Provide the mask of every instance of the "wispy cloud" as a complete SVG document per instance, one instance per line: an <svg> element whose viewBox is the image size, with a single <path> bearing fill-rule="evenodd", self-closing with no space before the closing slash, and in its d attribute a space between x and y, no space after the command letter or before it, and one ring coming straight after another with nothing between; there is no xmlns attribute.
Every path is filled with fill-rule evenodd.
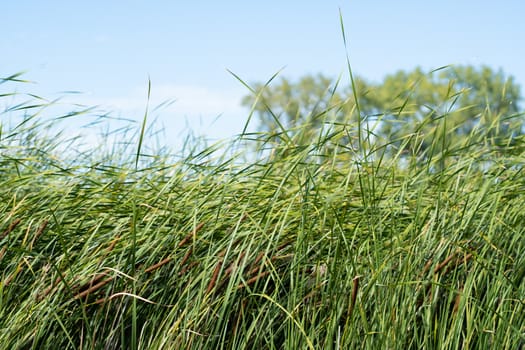
<svg viewBox="0 0 525 350"><path fill-rule="evenodd" d="M221 114L238 114L244 110L240 105L240 101L242 96L234 92L212 90L208 88L196 86L166 85L152 86L151 94L150 107L153 109L164 106L161 110L189 116L215 117ZM96 105L105 109L122 112L131 112L142 111L146 107L147 97L146 88L136 88L123 95L103 96L96 96L92 93L75 96L75 102L91 106Z"/></svg>
<svg viewBox="0 0 525 350"><path fill-rule="evenodd" d="M195 135L201 136L212 139L225 139L241 132L245 121L246 109L239 104L243 94L233 91L219 91L199 86L189 86L169 84L162 85L152 85L149 107L150 116L161 123L167 136L166 143L170 146L177 147L183 139L186 133L190 131ZM98 109L123 118L141 121L147 104L147 94L146 87L132 89L128 92L121 95L107 96L97 96L93 94L87 94L73 95L68 98L68 102L89 106L98 106Z"/></svg>

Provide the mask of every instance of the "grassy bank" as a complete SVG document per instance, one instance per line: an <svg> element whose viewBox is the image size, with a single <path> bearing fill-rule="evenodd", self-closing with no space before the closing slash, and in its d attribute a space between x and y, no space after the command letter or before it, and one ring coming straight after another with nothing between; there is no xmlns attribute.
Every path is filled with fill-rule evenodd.
<svg viewBox="0 0 525 350"><path fill-rule="evenodd" d="M443 349L490 348L515 349L525 346L525 188L523 140L491 143L489 131L475 131L467 139L434 153L410 154L400 148L392 152L389 142L353 135L349 125L327 123L324 131L296 130L289 138L265 133L245 135L213 147L187 143L179 159L144 151L139 127L130 142L79 153L64 151L64 138L58 137L38 117L39 106L17 110L27 116L8 126L3 117L0 139L0 343L1 349L87 349L118 348L164 349L353 349Z"/></svg>

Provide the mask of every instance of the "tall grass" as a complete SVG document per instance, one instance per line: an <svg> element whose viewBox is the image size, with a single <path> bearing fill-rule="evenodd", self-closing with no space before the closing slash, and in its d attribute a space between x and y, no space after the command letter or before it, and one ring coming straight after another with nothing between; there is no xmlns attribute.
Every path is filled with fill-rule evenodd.
<svg viewBox="0 0 525 350"><path fill-rule="evenodd" d="M511 153L488 140L489 130L475 130L469 137L435 154L416 155L393 149L390 141L352 135L353 126L326 122L325 130L293 130L285 142L270 144L278 136L266 133L244 134L230 141L204 147L189 141L178 159L161 152L145 152L147 118L134 134L125 133L128 141L82 153L64 152L64 136L54 134L57 121L40 121L38 112L46 106L31 103L8 109L10 115L23 112L22 122L7 123L7 112L0 116L0 349L94 349L111 348L168 349L326 349L379 348L407 349L521 348L525 343L525 188L523 139L513 140ZM362 142L349 148L345 139ZM367 151L365 158L355 147ZM67 149L75 150L73 139Z"/></svg>

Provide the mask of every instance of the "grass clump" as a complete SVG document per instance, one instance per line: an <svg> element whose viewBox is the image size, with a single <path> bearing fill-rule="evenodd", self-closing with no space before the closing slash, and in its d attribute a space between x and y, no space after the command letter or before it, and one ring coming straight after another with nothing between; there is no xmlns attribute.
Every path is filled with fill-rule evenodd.
<svg viewBox="0 0 525 350"><path fill-rule="evenodd" d="M309 349L391 348L400 349L519 348L525 345L525 210L525 189L523 139L515 138L504 147L489 140L490 130L474 130L470 136L436 152L410 153L419 140L410 137L396 150L390 141L356 135L350 124L325 122L325 128L313 134L307 125L285 137L286 129L276 134L265 133L243 134L231 142L204 147L188 143L178 159L146 148L144 128L126 136L128 142L76 153L64 150L65 138L53 133L57 125L38 119L43 105L23 104L2 114L0 141L0 348L5 349L57 348L66 349L138 348L143 349ZM24 113L20 123L6 123L7 114ZM252 145L244 151L239 145Z"/></svg>

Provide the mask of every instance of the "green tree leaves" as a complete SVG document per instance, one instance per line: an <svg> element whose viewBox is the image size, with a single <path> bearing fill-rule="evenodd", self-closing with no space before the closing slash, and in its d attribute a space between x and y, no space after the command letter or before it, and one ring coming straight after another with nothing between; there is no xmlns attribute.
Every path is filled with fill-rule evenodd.
<svg viewBox="0 0 525 350"><path fill-rule="evenodd" d="M495 71L489 67L454 66L445 67L426 73L420 67L408 72L402 70L386 76L380 83L371 83L359 77L354 77L356 90L339 88L340 83L321 75L305 76L294 82L284 78L271 85L256 84L254 89L260 97L257 101L254 95L245 96L242 104L254 108L259 118L260 130L278 132L277 118L282 126L292 132L306 127L316 132L323 126L345 124L350 132L355 132L357 121L361 121L365 136L377 143L381 141L390 145L394 152L402 148L412 153L441 152L462 142L467 135L478 134L495 141L523 135L524 119L519 113L520 89L512 76L506 76L502 70ZM360 104L361 117L357 116L354 93Z"/></svg>

